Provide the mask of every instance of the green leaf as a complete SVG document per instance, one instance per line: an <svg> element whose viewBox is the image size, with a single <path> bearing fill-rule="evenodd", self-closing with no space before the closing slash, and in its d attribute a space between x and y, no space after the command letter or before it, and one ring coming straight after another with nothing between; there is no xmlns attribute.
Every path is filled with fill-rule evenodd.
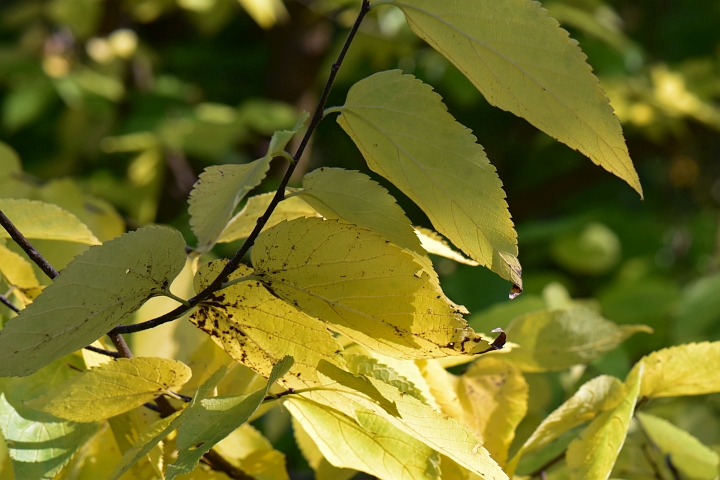
<svg viewBox="0 0 720 480"><path fill-rule="evenodd" d="M571 480L600 479L605 479L609 477L618 455L624 443L640 389L643 372L642 367L629 374L624 386L625 391L622 400L616 407L597 416L581 434L579 438L572 441L567 450L566 458Z"/></svg>
<svg viewBox="0 0 720 480"><path fill-rule="evenodd" d="M709 275L689 284L683 291L682 297L677 308L677 317L675 321L675 329L674 336L683 344L685 339L692 340L707 338L707 332L715 326L720 319L720 274Z"/></svg>
<svg viewBox="0 0 720 480"><path fill-rule="evenodd" d="M303 189L298 193L324 217L330 219L339 219L372 230L398 246L417 252L422 253L420 242L414 232L410 220L406 217L405 213L388 191L366 175L359 172L336 168L321 168L303 176Z"/></svg>
<svg viewBox="0 0 720 480"><path fill-rule="evenodd" d="M29 407L49 413L61 418L78 422L90 422L107 418L129 411L151 400L159 395L184 384L192 376L189 367L178 361L160 358L146 357L137 357L130 359L120 358L115 361L101 365L73 378L67 382L55 388L44 396L27 403Z"/></svg>
<svg viewBox="0 0 720 480"><path fill-rule="evenodd" d="M372 350L398 358L423 358L453 355L469 355L485 351L491 346L468 327L460 314L461 309L449 302L437 288L434 281L408 253L369 231L333 220L306 218L282 223L261 234L252 250L252 261L256 269L254 276L274 294L308 314L329 324L332 328Z"/></svg>
<svg viewBox="0 0 720 480"><path fill-rule="evenodd" d="M176 461L168 466L166 474L166 480L171 480L180 474L191 472L197 465L202 456L210 450L213 446L247 421L260 405L271 387L277 380L286 374L293 364L293 357L287 356L276 364L265 387L251 394L232 397L212 398L199 401L187 408L187 413L183 422L178 429L178 433L176 442L179 453Z"/></svg>
<svg viewBox="0 0 720 480"><path fill-rule="evenodd" d="M717 477L720 460L718 453L710 449L689 433L677 427L665 420L643 412L637 412L636 416L643 429L661 452L663 457L668 459L677 470L685 477L693 479L712 479Z"/></svg>
<svg viewBox="0 0 720 480"><path fill-rule="evenodd" d="M190 318L194 324L220 342L225 351L236 360L264 376L269 376L275 364L286 355L292 355L294 362L289 375L279 381L288 388L300 388L318 385L317 368L318 362L323 359L331 361L343 348L322 323L272 295L258 281L248 281L233 285L211 295ZM215 278L225 265L226 261L216 261L201 267L195 278L195 289L200 292ZM229 278L230 281L252 274L252 269L241 265Z"/></svg>
<svg viewBox="0 0 720 480"><path fill-rule="evenodd" d="M0 332L0 376L24 376L33 373L52 361L92 343L119 324L151 297L162 295L185 265L185 243L180 232L160 227L146 227L90 249L73 260L33 303L6 324Z"/></svg>
<svg viewBox="0 0 720 480"><path fill-rule="evenodd" d="M388 0L381 1L401 8L412 30L457 66L491 104L522 117L544 132L589 157L592 161L621 178L642 195L640 183L627 150L619 121L615 115L604 92L580 48L538 2L529 0L440 2L433 0Z"/></svg>
<svg viewBox="0 0 720 480"><path fill-rule="evenodd" d="M478 266L478 263L465 257L451 248L445 239L436 232L420 227L415 227L415 232L421 243L422 248L428 253L451 259L459 263L474 266Z"/></svg>
<svg viewBox="0 0 720 480"><path fill-rule="evenodd" d="M2 177L7 177L13 174L17 174L22 172L22 167L20 159L16 151L6 143L0 141L0 179L5 179Z"/></svg>
<svg viewBox="0 0 720 480"><path fill-rule="evenodd" d="M618 235L605 225L598 222L592 222L585 226L581 231L565 235L555 239L551 247L553 258L563 267L572 272L589 275L600 275L608 273L618 264L622 256L622 248Z"/></svg>
<svg viewBox="0 0 720 480"><path fill-rule="evenodd" d="M641 325L618 325L605 319L593 310L583 307L575 307L566 309L546 310L526 314L512 321L505 332L511 341L521 346L510 351L503 357L518 365L524 372L537 372L562 370L577 364L588 363L620 345L625 339L638 332L653 333L651 328Z"/></svg>
<svg viewBox="0 0 720 480"><path fill-rule="evenodd" d="M410 75L404 75L399 71L387 71L378 73L358 82L350 89L345 105L336 109L341 112L337 121L351 137L361 151L371 169L388 179L423 209L437 230L473 259L521 287L521 270L517 257L517 235L513 227L501 182L482 149L470 131L455 121L433 89Z"/></svg>
<svg viewBox="0 0 720 480"><path fill-rule="evenodd" d="M271 192L250 197L242 210L231 219L217 241L219 243L225 243L230 242L248 237L256 225L258 218L263 215L275 194ZM283 221L303 217L318 217L318 212L299 196L286 198L279 203L264 226L263 231L276 225Z"/></svg>
<svg viewBox="0 0 720 480"><path fill-rule="evenodd" d="M634 368L634 371L644 366L644 372L640 395L651 398L706 394L720 392L720 377L717 373L720 368L720 342L705 342L682 345L663 349L652 353L641 359Z"/></svg>
<svg viewBox="0 0 720 480"><path fill-rule="evenodd" d="M42 202L23 199L0 199L0 208L26 238L31 239L58 240L93 245L100 245L99 241L86 226L76 216L57 206ZM10 238L9 234L4 229L0 229L0 238Z"/></svg>
<svg viewBox="0 0 720 480"><path fill-rule="evenodd" d="M303 456L314 471L316 480L348 480L358 473L356 470L340 468L334 466L327 460L309 434L304 429L299 421L293 415L292 420L293 430L296 442Z"/></svg>
<svg viewBox="0 0 720 480"><path fill-rule="evenodd" d="M351 354L345 356L348 368L350 372L356 375L370 376L393 386L403 393L410 395L426 404L427 402L422 393L412 382L405 377L399 374L391 367L380 362L374 358L359 354Z"/></svg>
<svg viewBox="0 0 720 480"><path fill-rule="evenodd" d="M385 419L365 408L356 405L354 418L311 401L299 398L287 398L283 403L315 443L326 459L335 467L359 470L382 479L409 479L428 480L440 478L438 454L426 445L394 427Z"/></svg>

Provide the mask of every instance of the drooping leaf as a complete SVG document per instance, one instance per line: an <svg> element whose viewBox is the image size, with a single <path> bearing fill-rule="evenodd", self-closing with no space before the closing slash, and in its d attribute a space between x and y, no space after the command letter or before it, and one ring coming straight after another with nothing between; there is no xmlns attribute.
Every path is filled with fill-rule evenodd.
<svg viewBox="0 0 720 480"><path fill-rule="evenodd" d="M332 328L372 350L398 358L423 358L453 355L469 355L486 351L491 345L468 328L457 307L447 300L437 288L432 279L410 255L372 232L333 220L305 218L282 223L261 234L252 250L252 260L256 270L254 275L274 294L312 316L330 324Z"/></svg>
<svg viewBox="0 0 720 480"><path fill-rule="evenodd" d="M272 444L257 430L248 423L241 426L213 447L220 455L247 474L258 480L290 480L287 472L285 454L273 448Z"/></svg>
<svg viewBox="0 0 720 480"><path fill-rule="evenodd" d="M54 360L90 344L119 324L151 297L162 294L185 265L184 241L180 232L160 227L146 227L86 251L71 262L42 294L17 317L8 322L0 333L0 376L20 376L29 375Z"/></svg>
<svg viewBox="0 0 720 480"><path fill-rule="evenodd" d="M388 179L424 210L437 230L473 259L521 287L521 269L518 261L517 238L508 210L502 184L480 145L475 142L475 137L449 114L439 95L432 92L432 88L410 75L404 75L399 71L386 71L371 76L355 84L349 92L345 105L336 109L342 112L337 121L352 138L364 156L370 168Z"/></svg>
<svg viewBox="0 0 720 480"><path fill-rule="evenodd" d="M417 479L428 480L440 478L438 454L421 442L394 427L385 419L365 408L356 405L354 418L311 401L299 397L286 399L284 404L302 427L312 439L325 457L335 467L359 470L382 479Z"/></svg>
<svg viewBox="0 0 720 480"><path fill-rule="evenodd" d="M566 458L571 480L600 479L607 479L610 475L618 455L624 443L640 389L643 373L642 367L629 373L624 386L623 400L615 407L602 413L593 420L577 439L573 440L568 447Z"/></svg>
<svg viewBox="0 0 720 480"><path fill-rule="evenodd" d="M212 398L201 400L188 407L184 420L178 429L177 441L178 459L172 464L168 465L166 479L171 480L180 474L190 472L197 466L199 461L213 446L247 421L257 409L267 395L271 386L291 368L293 361L292 357L287 356L277 363L270 375L265 387L251 394L232 397Z"/></svg>
<svg viewBox="0 0 720 480"><path fill-rule="evenodd" d="M257 220L266 210L275 194L271 192L250 197L242 210L231 219L217 241L219 243L225 243L230 242L248 237L256 225ZM318 212L299 196L286 198L279 203L264 226L263 231L268 229L283 221L303 217L318 217Z"/></svg>
<svg viewBox="0 0 720 480"><path fill-rule="evenodd" d="M654 352L640 360L633 369L637 370L644 365L644 372L640 395L651 398L691 395L699 395L720 392L720 377L717 373L720 366L720 342L704 342L682 345L668 348Z"/></svg>
<svg viewBox="0 0 720 480"><path fill-rule="evenodd" d="M421 401L426 402L422 392L409 380L396 372L393 368L381 363L376 359L363 355L357 354L345 355L348 368L351 373L358 375L371 376L397 388L401 392L408 394Z"/></svg>
<svg viewBox="0 0 720 480"><path fill-rule="evenodd" d="M26 238L31 239L57 240L92 245L100 245L99 241L85 225L74 215L58 206L47 203L22 199L0 199L0 209ZM0 238L10 238L8 232L4 229L0 229Z"/></svg>
<svg viewBox="0 0 720 480"><path fill-rule="evenodd" d="M415 227L415 232L421 243L422 248L428 253L444 257L466 265L475 266L479 265L479 263L465 257L451 248L443 237L431 230L420 227Z"/></svg>
<svg viewBox="0 0 720 480"><path fill-rule="evenodd" d="M615 115L603 90L579 47L539 3L530 0L441 2L430 0L390 0L385 2L401 8L412 30L457 66L491 104L522 117L546 133L587 156L595 163L621 178L642 195L640 183L627 150L619 121Z"/></svg>
<svg viewBox="0 0 720 480"><path fill-rule="evenodd" d="M414 232L410 221L402 209L388 191L366 175L359 172L336 168L326 168L322 167L304 176L301 197L324 217L330 219L339 219L372 230L400 247L417 252L422 252L418 238Z"/></svg>
<svg viewBox="0 0 720 480"><path fill-rule="evenodd" d="M605 319L593 310L582 307L575 307L566 309L546 310L526 314L514 320L508 327L505 334L521 347L510 351L504 357L519 366L524 372L535 372L563 370L577 364L588 363L616 347L626 339L637 332L652 333L652 329L643 325L618 325Z"/></svg>
<svg viewBox="0 0 720 480"><path fill-rule="evenodd" d="M159 395L184 384L192 376L189 367L179 361L150 357L137 357L130 359L122 358L110 363L104 364L75 377L50 391L46 395L28 403L29 407L49 413L61 418L78 422L90 422L107 418L129 411L149 401Z"/></svg>
<svg viewBox="0 0 720 480"><path fill-rule="evenodd" d="M292 421L294 436L299 449L305 459L314 471L316 480L349 480L358 472L354 470L335 467L327 460L309 434L304 429L299 421L293 416Z"/></svg>
<svg viewBox="0 0 720 480"><path fill-rule="evenodd" d="M188 200L191 226L198 239L197 251L208 252L216 242L227 225L240 201L254 188L262 182L268 170L271 160L282 153L286 145L302 126L308 115L304 114L293 130L279 131L273 135L266 155L262 158L246 164L237 164L214 166L206 168L195 185Z"/></svg>
<svg viewBox="0 0 720 480"><path fill-rule="evenodd" d="M40 286L34 271L30 263L21 256L0 244L0 274L8 284L22 289L35 288Z"/></svg>

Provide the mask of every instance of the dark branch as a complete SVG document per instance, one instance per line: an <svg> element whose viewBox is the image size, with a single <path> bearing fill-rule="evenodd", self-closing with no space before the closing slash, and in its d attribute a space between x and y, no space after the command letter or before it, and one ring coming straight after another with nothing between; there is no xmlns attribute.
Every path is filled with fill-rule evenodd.
<svg viewBox="0 0 720 480"><path fill-rule="evenodd" d="M99 348L92 346L83 347L88 350L99 354L104 355L115 358L119 358L121 357L120 353L107 350Z"/></svg>
<svg viewBox="0 0 720 480"><path fill-rule="evenodd" d="M228 262L220 273L209 286L194 297L188 300L190 306L182 305L170 312L152 320L134 325L116 327L111 333L132 333L149 329L177 319L199 303L207 298L214 292L220 289L222 285L239 266L242 259L253 245L278 204L284 199L285 190L296 167L306 148L312 134L322 119L326 102L338 71L357 32L364 17L370 10L370 0L363 0L360 12L350 32L336 61L332 64L330 73L311 121L293 158L294 161L290 164L271 202L262 216L258 219L255 227L242 246Z"/></svg>
<svg viewBox="0 0 720 480"><path fill-rule="evenodd" d="M4 304L6 307L10 309L16 313L20 313L20 309L10 302L10 300L4 295L0 294L0 303Z"/></svg>
<svg viewBox="0 0 720 480"><path fill-rule="evenodd" d="M547 462L542 466L537 469L528 476L531 478L540 477L551 467L558 463L565 458L566 454L566 450L563 450L562 452Z"/></svg>
<svg viewBox="0 0 720 480"><path fill-rule="evenodd" d="M126 358L134 358L129 348L122 335L118 334L113 334L111 331L108 335L118 351L119 357Z"/></svg>
<svg viewBox="0 0 720 480"><path fill-rule="evenodd" d="M58 276L58 272L50 264L28 241L20 231L15 226L4 213L0 210L0 225L8 232L10 236L25 252L32 261L51 279L53 279Z"/></svg>

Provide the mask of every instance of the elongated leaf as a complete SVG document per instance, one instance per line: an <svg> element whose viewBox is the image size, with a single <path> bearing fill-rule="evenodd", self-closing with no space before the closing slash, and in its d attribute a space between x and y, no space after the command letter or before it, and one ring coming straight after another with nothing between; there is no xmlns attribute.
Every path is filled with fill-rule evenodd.
<svg viewBox="0 0 720 480"><path fill-rule="evenodd" d="M301 398L289 398L283 403L316 444L326 459L335 467L359 470L382 479L439 479L439 458L436 452L421 442L394 427L386 420L368 409L358 406L355 410L355 419L340 412Z"/></svg>
<svg viewBox="0 0 720 480"><path fill-rule="evenodd" d="M352 354L345 357L349 371L354 374L373 377L395 387L401 392L412 396L423 402L427 402L422 393L413 383L403 376L397 373L393 368L379 362L377 359L358 354Z"/></svg>
<svg viewBox="0 0 720 480"><path fill-rule="evenodd" d="M362 173L338 168L320 168L304 176L303 181L302 197L325 218L342 220L372 230L399 246L417 252L422 252L419 241L413 230L411 223L403 211L386 189Z"/></svg>
<svg viewBox="0 0 720 480"><path fill-rule="evenodd" d="M357 471L350 469L339 468L332 465L324 456L310 435L304 429L299 421L293 415L292 420L293 430L296 442L303 456L314 471L317 480L348 480L358 473Z"/></svg>
<svg viewBox="0 0 720 480"><path fill-rule="evenodd" d="M428 253L448 258L460 263L472 266L476 266L480 264L465 257L451 248L443 237L431 230L420 227L415 227L415 232L421 243L422 248Z"/></svg>
<svg viewBox="0 0 720 480"><path fill-rule="evenodd" d="M258 219L266 210L275 194L272 192L250 197L242 210L231 219L217 241L219 243L230 242L248 237L256 225ZM266 230L283 221L303 217L318 217L318 212L300 197L288 197L279 203L262 229Z"/></svg>
<svg viewBox="0 0 720 480"><path fill-rule="evenodd" d="M525 372L536 372L562 370L577 364L588 363L616 347L626 339L637 332L652 333L652 329L643 325L618 325L605 319L593 310L582 307L541 311L526 314L512 321L506 332L508 337L521 346L507 353L504 357L517 365Z"/></svg>
<svg viewBox="0 0 720 480"><path fill-rule="evenodd" d="M136 357L131 359L118 359L114 362L104 364L76 377L52 390L44 396L27 404L32 408L44 411L58 417L78 422L90 422L107 418L129 411L151 400L158 395L183 385L191 376L190 368L178 361L159 358Z"/></svg>
<svg viewBox="0 0 720 480"><path fill-rule="evenodd" d="M293 130L276 132L272 137L268 151L264 157L249 163L240 165L236 164L207 167L195 185L189 199L190 226L198 238L198 252L208 252L216 242L227 225L240 201L254 188L261 183L267 173L271 160L282 153L286 145L292 137L302 126L307 118L305 113Z"/></svg>
<svg viewBox="0 0 720 480"><path fill-rule="evenodd" d="M331 361L343 348L322 323L272 295L258 282L254 280L236 284L213 294L191 317L191 321L201 329L220 341L225 351L237 361L251 368L263 376L269 376L274 365L286 355L292 355L294 362L289 375L279 381L288 388L300 388L318 385L317 368L318 362L323 359ZM212 281L225 265L225 261L216 261L202 267L195 278L195 290L200 291ZM251 274L252 269L242 266L230 276L230 281Z"/></svg>
<svg viewBox="0 0 720 480"><path fill-rule="evenodd" d="M187 415L178 430L177 442L178 456L177 460L167 468L166 480L171 480L180 474L190 472L197 466L200 459L207 452L217 443L247 421L260 405L271 387L277 380L286 374L291 367L293 362L292 357L287 356L277 363L270 375L265 387L249 395L243 395L234 397L214 398L199 401L187 408Z"/></svg>
<svg viewBox="0 0 720 480"><path fill-rule="evenodd" d="M717 373L720 368L720 342L705 342L682 345L668 348L654 352L642 359L634 368L635 371L644 365L644 373L640 395L650 398L704 394L720 392L720 377Z"/></svg>
<svg viewBox="0 0 720 480"><path fill-rule="evenodd" d="M600 479L607 479L610 475L618 455L624 443L640 389L643 372L642 367L629 374L624 386L625 391L622 400L616 407L597 416L581 434L579 438L572 441L567 450L566 458L571 480Z"/></svg>
<svg viewBox="0 0 720 480"><path fill-rule="evenodd" d="M23 289L32 288L36 288L40 286L33 269L29 262L21 256L0 244L0 273L8 284Z"/></svg>
<svg viewBox="0 0 720 480"><path fill-rule="evenodd" d="M404 75L399 71L386 71L371 76L355 84L351 89L337 121L351 137L361 151L371 169L387 178L423 209L437 230L451 240L455 245L472 258L521 287L521 270L517 258L517 237L508 211L502 184L480 145L475 143L475 137L449 114L439 95L432 92L432 88L410 75Z"/></svg>
<svg viewBox="0 0 720 480"><path fill-rule="evenodd" d="M592 161L621 178L642 195L641 187L627 150L619 121L615 115L604 92L580 48L538 2L527 0L514 0L499 2L491 0L467 0L459 2L440 2L433 0L391 0L386 2L401 8L412 30L457 66L479 90L491 104L522 117L551 136L589 157Z"/></svg>
<svg viewBox="0 0 720 480"><path fill-rule="evenodd" d="M29 375L54 360L90 344L119 324L151 297L162 294L185 265L184 240L179 232L161 227L145 227L87 251L73 260L36 300L16 317L8 322L0 333L0 376L20 376Z"/></svg>
<svg viewBox="0 0 720 480"><path fill-rule="evenodd" d="M26 238L31 239L58 240L93 245L100 245L99 241L85 225L74 215L58 206L42 202L23 199L0 199L0 209L13 223ZM6 230L0 228L0 238L10 238Z"/></svg>
<svg viewBox="0 0 720 480"><path fill-rule="evenodd" d="M372 232L333 220L303 218L280 224L260 235L252 251L252 260L256 270L254 275L274 294L310 315L330 324L331 328L374 350L397 358L423 358L480 353L490 348L488 342L468 328L458 309L438 291L433 281L407 253Z"/></svg>

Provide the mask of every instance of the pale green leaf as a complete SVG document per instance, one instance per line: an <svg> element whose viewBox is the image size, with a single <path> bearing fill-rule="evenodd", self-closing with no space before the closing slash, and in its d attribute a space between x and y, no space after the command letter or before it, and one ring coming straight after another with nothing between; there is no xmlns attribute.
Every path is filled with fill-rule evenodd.
<svg viewBox="0 0 720 480"><path fill-rule="evenodd" d="M74 259L39 297L16 317L8 322L0 333L0 376L22 376L31 374L50 362L92 343L119 324L151 297L162 294L185 265L185 243L181 234L177 231L159 227L145 227L87 251Z"/></svg>
<svg viewBox="0 0 720 480"><path fill-rule="evenodd" d="M29 407L49 413L61 418L78 422L90 422L107 418L129 411L151 400L155 397L183 385L192 376L189 367L179 361L150 357L137 357L130 359L121 358L94 368L53 389L46 395L28 403Z"/></svg>
<svg viewBox="0 0 720 480"><path fill-rule="evenodd" d="M389 0L381 2L395 5L402 9L412 30L457 66L491 104L522 117L546 133L587 156L594 162L621 178L642 195L640 183L627 150L619 121L615 115L604 92L580 48L538 2L529 0L440 2L433 0Z"/></svg>
<svg viewBox="0 0 720 480"><path fill-rule="evenodd" d="M21 256L0 244L0 273L8 285L15 286L22 289L35 288L40 286L31 264Z"/></svg>
<svg viewBox="0 0 720 480"><path fill-rule="evenodd" d="M292 420L293 430L296 442L303 456L314 471L316 480L350 480L358 471L335 467L326 459L310 435L304 429L299 421L293 415Z"/></svg>
<svg viewBox="0 0 720 480"><path fill-rule="evenodd" d="M260 405L274 383L288 372L292 365L293 361L292 357L286 356L276 364L270 375L265 387L251 394L232 397L220 397L201 400L188 407L184 420L178 429L177 441L178 457L174 464L167 465L166 480L171 480L180 474L191 472L197 465L202 456L210 450L213 446L247 421Z"/></svg>
<svg viewBox="0 0 720 480"><path fill-rule="evenodd" d="M431 448L391 425L388 421L369 410L356 405L354 418L311 401L298 397L285 400L284 405L312 439L327 460L336 467L359 470L382 479L413 479L424 480L439 479L439 457Z"/></svg>
<svg viewBox="0 0 720 480"><path fill-rule="evenodd" d="M42 202L23 199L0 199L0 209L13 223L24 236L29 239L57 240L92 245L100 245L99 241L85 225L74 215L58 206ZM6 230L0 228L0 238L10 238Z"/></svg>
<svg viewBox="0 0 720 480"><path fill-rule="evenodd" d="M640 389L643 372L642 367L631 372L625 382L623 400L615 407L602 413L593 420L580 435L580 437L572 441L567 450L566 458L571 480L578 480L595 479L600 480L609 478L618 455L624 443Z"/></svg>
<svg viewBox="0 0 720 480"><path fill-rule="evenodd" d="M358 354L345 355L348 369L353 374L373 377L393 386L403 393L410 395L423 402L427 402L422 393L412 382L387 365L380 363L377 359Z"/></svg>
<svg viewBox="0 0 720 480"><path fill-rule="evenodd" d="M402 209L388 191L366 175L359 172L336 168L321 168L303 176L303 189L299 192L303 199L314 208L324 217L330 219L339 219L372 230L400 247L422 253L420 243L409 220Z"/></svg>
<svg viewBox="0 0 720 480"><path fill-rule="evenodd" d="M248 423L242 425L225 438L215 445L214 450L235 466L258 480L290 480L287 472L285 455L281 452L274 449L272 444L257 430Z"/></svg>
<svg viewBox="0 0 720 480"><path fill-rule="evenodd" d="M219 243L225 243L230 242L248 237L255 227L258 218L264 214L275 194L271 192L250 197L242 210L231 219L217 241ZM318 217L318 212L299 196L285 198L277 205L262 230L266 230L283 221L303 217Z"/></svg>
<svg viewBox="0 0 720 480"><path fill-rule="evenodd" d="M720 274L716 274L703 277L691 283L684 288L677 310L677 315L673 337L680 343L693 340L700 340L707 338L708 334L720 320Z"/></svg>
<svg viewBox="0 0 720 480"><path fill-rule="evenodd" d="M652 329L643 325L618 325L605 319L593 310L583 307L540 311L526 314L512 321L505 332L509 340L521 346L505 354L504 358L511 361L527 372L537 372L562 370L577 364L588 363L615 348L632 335L639 332L652 333Z"/></svg>
<svg viewBox="0 0 720 480"><path fill-rule="evenodd" d="M668 348L654 352L641 359L635 366L634 371L644 365L644 372L640 395L651 398L706 394L720 392L720 377L717 373L720 368L720 342L705 342L682 345Z"/></svg>
<svg viewBox="0 0 720 480"><path fill-rule="evenodd" d="M689 433L677 427L668 421L646 413L639 412L635 415L644 430L661 452L684 477L695 479L712 479L717 478L720 459L718 453L710 449Z"/></svg>
<svg viewBox="0 0 720 480"><path fill-rule="evenodd" d="M410 75L404 75L399 71L386 71L371 76L355 84L349 92L345 105L334 110L342 112L337 121L351 137L361 151L371 169L388 179L423 209L437 230L473 259L521 287L521 269L517 259L517 235L513 227L501 182L480 145L470 131L455 121L433 89Z"/></svg>
<svg viewBox="0 0 720 480"><path fill-rule="evenodd" d="M17 174L22 172L22 168L20 159L16 151L6 143L0 141L0 180L13 174Z"/></svg>
<svg viewBox="0 0 720 480"><path fill-rule="evenodd" d="M415 227L415 232L421 243L422 248L428 253L451 259L459 263L474 266L480 265L478 264L479 263L465 257L451 248L445 239L436 232L420 227Z"/></svg>
<svg viewBox="0 0 720 480"><path fill-rule="evenodd" d="M401 358L426 358L480 353L490 348L489 343L470 329L460 314L462 310L451 303L438 290L433 280L408 253L369 231L333 220L305 218L282 223L261 234L252 250L252 260L256 270L253 276L260 281L274 294L312 316L330 324L331 328L367 347L389 356Z"/></svg>

